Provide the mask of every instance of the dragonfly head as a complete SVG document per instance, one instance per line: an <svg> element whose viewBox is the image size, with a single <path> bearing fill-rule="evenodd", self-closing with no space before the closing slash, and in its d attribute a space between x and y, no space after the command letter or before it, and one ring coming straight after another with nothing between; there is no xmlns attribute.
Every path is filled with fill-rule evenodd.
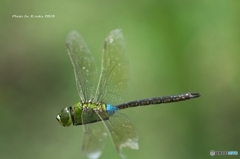
<svg viewBox="0 0 240 159"><path fill-rule="evenodd" d="M60 113L58 114L56 118L61 125L65 127L66 126L67 127L71 125L72 124L72 120L70 111L70 107L65 107L67 108L62 109Z"/></svg>

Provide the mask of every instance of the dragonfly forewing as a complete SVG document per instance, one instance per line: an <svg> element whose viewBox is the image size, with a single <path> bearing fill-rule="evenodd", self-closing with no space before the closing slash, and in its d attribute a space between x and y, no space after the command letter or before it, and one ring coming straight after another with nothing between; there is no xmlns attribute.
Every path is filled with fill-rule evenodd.
<svg viewBox="0 0 240 159"><path fill-rule="evenodd" d="M129 64L126 55L126 48L123 36L120 30L117 29L110 32L110 33L105 40L105 41L102 58L102 65L100 78L96 94L94 100L94 102L98 102L109 103L115 105L120 103L123 102L123 98L126 93L127 88L129 83Z"/></svg>
<svg viewBox="0 0 240 159"><path fill-rule="evenodd" d="M77 90L81 100L83 102L90 101L88 100L93 99L93 96L95 91L97 78L97 69L95 61L82 37L79 33L75 31L71 31L68 35L66 40L67 50L74 69L75 78L76 82Z"/></svg>

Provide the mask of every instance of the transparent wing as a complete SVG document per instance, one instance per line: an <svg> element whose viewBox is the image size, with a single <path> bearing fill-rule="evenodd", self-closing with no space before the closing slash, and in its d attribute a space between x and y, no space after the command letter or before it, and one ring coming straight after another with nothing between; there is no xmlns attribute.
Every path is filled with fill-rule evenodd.
<svg viewBox="0 0 240 159"><path fill-rule="evenodd" d="M103 120L104 124L108 131L111 136L111 138L120 156L125 159L126 157L123 155L122 150L123 147L127 147L131 149L137 149L139 148L138 141L138 136L135 128L133 124L129 118L125 115L119 112L116 112L114 115L109 117L109 120ZM100 112L98 113L97 111L97 113L101 118L105 116L105 115Z"/></svg>
<svg viewBox="0 0 240 159"><path fill-rule="evenodd" d="M82 102L89 101L87 100L93 99L94 92L95 90L97 75L97 69L95 61L81 35L77 32L75 31L71 31L68 35L66 41L67 48L68 54L72 63L74 70L75 77L77 89L79 95Z"/></svg>
<svg viewBox="0 0 240 159"><path fill-rule="evenodd" d="M105 146L106 141L108 134L106 129L103 124L103 122L99 122L95 123L87 124L83 125L84 129L83 127L84 134L82 144L82 150L84 154L89 158L87 159L98 159L102 153L103 150ZM91 120L94 116L95 119L98 118L97 114L93 111L83 111L82 115L82 119L83 123L87 123L91 122L90 118Z"/></svg>
<svg viewBox="0 0 240 159"><path fill-rule="evenodd" d="M102 58L102 68L98 86L94 100L96 102L101 102L113 104L118 104L123 101L123 97L126 92L126 88L128 87L129 81L129 73L128 62L126 56L125 44L123 36L120 30L117 29L110 32L105 41L103 53Z"/></svg>

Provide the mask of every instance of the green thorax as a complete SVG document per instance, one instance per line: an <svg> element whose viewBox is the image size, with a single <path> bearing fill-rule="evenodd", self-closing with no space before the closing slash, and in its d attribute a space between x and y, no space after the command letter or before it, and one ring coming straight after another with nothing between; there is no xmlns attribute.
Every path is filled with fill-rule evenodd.
<svg viewBox="0 0 240 159"><path fill-rule="evenodd" d="M108 118L106 110L106 104L100 103L92 103L90 102L84 103L79 102L77 103L71 107L72 111L70 111L71 113L72 121L73 125L80 125L84 124L93 123L101 120L101 118L103 119L108 119ZM99 115L101 115L101 117L100 119ZM104 115L105 114L107 115ZM104 117L105 116L107 117Z"/></svg>

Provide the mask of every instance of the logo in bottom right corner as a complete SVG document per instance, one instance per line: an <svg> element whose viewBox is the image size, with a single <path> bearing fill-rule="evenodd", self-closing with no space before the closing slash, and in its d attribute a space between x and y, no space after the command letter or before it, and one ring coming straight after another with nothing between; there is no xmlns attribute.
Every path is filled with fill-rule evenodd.
<svg viewBox="0 0 240 159"><path fill-rule="evenodd" d="M238 151L219 151L211 150L210 152L210 156L221 155L231 155L229 156L234 155L238 155Z"/></svg>

